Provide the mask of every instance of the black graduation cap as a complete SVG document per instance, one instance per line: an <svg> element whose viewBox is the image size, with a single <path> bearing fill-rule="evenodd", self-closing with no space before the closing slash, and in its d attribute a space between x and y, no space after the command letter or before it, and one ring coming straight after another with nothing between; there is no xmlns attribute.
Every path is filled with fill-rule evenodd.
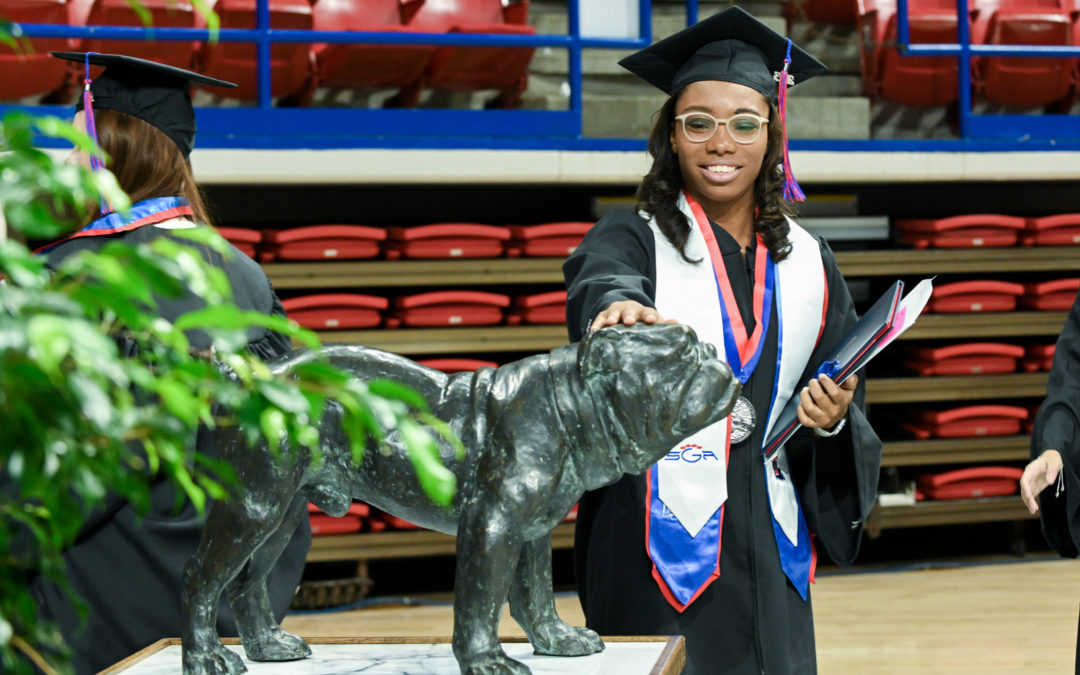
<svg viewBox="0 0 1080 675"><path fill-rule="evenodd" d="M52 55L62 59L106 67L105 71L90 84L93 107L118 111L132 115L161 130L179 146L185 157L189 156L193 146L196 127L194 111L189 92L190 85L197 84L235 88L236 84L209 77L184 69L126 55L53 51ZM84 103L81 97L75 110L83 109Z"/></svg>
<svg viewBox="0 0 1080 675"><path fill-rule="evenodd" d="M620 65L671 96L690 83L709 80L726 81L742 84L760 92L773 102L777 102L779 73L783 71L790 41L741 8L736 6L709 17L619 61ZM797 46L791 44L788 85L797 84L827 70L826 66Z"/></svg>

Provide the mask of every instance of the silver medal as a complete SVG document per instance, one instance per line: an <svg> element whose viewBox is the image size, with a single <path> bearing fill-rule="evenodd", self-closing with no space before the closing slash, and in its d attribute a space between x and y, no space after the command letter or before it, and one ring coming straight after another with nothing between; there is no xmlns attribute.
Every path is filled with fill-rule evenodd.
<svg viewBox="0 0 1080 675"><path fill-rule="evenodd" d="M749 438L756 425L756 413L754 407L747 398L739 395L731 414L731 444L737 444Z"/></svg>

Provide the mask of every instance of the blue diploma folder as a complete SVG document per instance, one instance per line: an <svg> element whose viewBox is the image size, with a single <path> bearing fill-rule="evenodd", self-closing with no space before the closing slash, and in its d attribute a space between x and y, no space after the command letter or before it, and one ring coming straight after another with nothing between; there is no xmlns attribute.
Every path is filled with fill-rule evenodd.
<svg viewBox="0 0 1080 675"><path fill-rule="evenodd" d="M897 311L903 291L903 281L897 281L858 321L833 349L817 370L817 374L825 374L839 384L863 367L877 351L878 344L888 337L897 317ZM765 442L763 450L768 460L774 458L779 449L801 425L797 416L800 398L801 385L796 393L791 397L778 418L771 435Z"/></svg>

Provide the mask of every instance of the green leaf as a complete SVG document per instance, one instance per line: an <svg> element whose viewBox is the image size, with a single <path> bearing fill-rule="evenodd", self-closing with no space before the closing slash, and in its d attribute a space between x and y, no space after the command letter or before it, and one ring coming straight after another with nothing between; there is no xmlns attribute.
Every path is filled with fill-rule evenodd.
<svg viewBox="0 0 1080 675"><path fill-rule="evenodd" d="M260 416L259 422L262 433L269 443L271 450L276 451L279 449L281 440L286 437L286 429L285 416L280 410L273 408L266 408Z"/></svg>
<svg viewBox="0 0 1080 675"><path fill-rule="evenodd" d="M72 143L76 149L88 155L98 153L100 150L91 137L78 129L71 123L52 116L33 116L33 123L38 133L44 136L66 140Z"/></svg>
<svg viewBox="0 0 1080 675"><path fill-rule="evenodd" d="M153 23L151 13L142 3L137 0L127 0L128 6L133 10L140 20L144 27L151 28ZM152 35L148 38L152 40Z"/></svg>
<svg viewBox="0 0 1080 675"><path fill-rule="evenodd" d="M182 384L172 379L156 379L154 389L169 412L189 426L197 426L200 416L200 401Z"/></svg>
<svg viewBox="0 0 1080 675"><path fill-rule="evenodd" d="M35 359L45 372L51 374L58 374L61 362L69 356L72 346L72 340L67 331L68 323L58 317L38 315L30 318L27 324L27 331L29 338L29 344Z"/></svg>
<svg viewBox="0 0 1080 675"><path fill-rule="evenodd" d="M10 282L19 286L32 289L41 289L49 278L43 261L40 256L35 256L23 245L10 239L0 240L0 269Z"/></svg>
<svg viewBox="0 0 1080 675"><path fill-rule="evenodd" d="M182 330L200 329L204 330L219 329L233 330L244 329L250 326L262 326L271 330L282 333L299 341L309 348L317 349L321 343L314 332L301 329L293 322L284 317L276 315L267 315L251 311L242 311L234 307L220 305L186 313L178 318L175 325Z"/></svg>
<svg viewBox="0 0 1080 675"><path fill-rule="evenodd" d="M454 449L455 455L458 461L464 460L466 453L466 448L449 424L429 413L420 413L417 416L420 421L432 429Z"/></svg>
<svg viewBox="0 0 1080 675"><path fill-rule="evenodd" d="M435 503L444 506L449 505L456 491L456 476L442 464L437 445L428 433L419 425L411 420L403 420L399 426L399 430L406 445L410 459L416 470L422 489Z"/></svg>
<svg viewBox="0 0 1080 675"><path fill-rule="evenodd" d="M219 16L210 6L205 0L192 0L191 4L195 9L203 18L207 28L210 32L208 41L212 43L217 42L219 38L220 22Z"/></svg>
<svg viewBox="0 0 1080 675"><path fill-rule="evenodd" d="M274 381L258 382L258 391L274 405L288 413L307 415L309 411L308 400L302 393L289 383Z"/></svg>
<svg viewBox="0 0 1080 675"><path fill-rule="evenodd" d="M76 372L70 375L69 383L74 393L78 396L82 411L91 422L100 427L108 427L113 421L113 415L112 402L108 394L99 384L84 373Z"/></svg>
<svg viewBox="0 0 1080 675"><path fill-rule="evenodd" d="M7 647L10 642L14 632L11 623L5 619L1 613L0 615L0 646Z"/></svg>
<svg viewBox="0 0 1080 675"><path fill-rule="evenodd" d="M428 410L427 403L423 397L414 390L396 381L385 379L375 379L367 382L367 386L372 394L385 398L404 402L413 409L424 411Z"/></svg>

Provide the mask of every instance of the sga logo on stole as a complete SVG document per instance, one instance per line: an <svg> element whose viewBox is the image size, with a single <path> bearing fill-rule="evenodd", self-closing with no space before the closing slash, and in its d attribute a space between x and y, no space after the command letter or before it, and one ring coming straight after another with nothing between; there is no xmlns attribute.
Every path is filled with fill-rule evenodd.
<svg viewBox="0 0 1080 675"><path fill-rule="evenodd" d="M705 449L701 445L695 444L685 444L668 452L661 461L683 461L689 463L696 463L700 461L721 461L713 451Z"/></svg>

